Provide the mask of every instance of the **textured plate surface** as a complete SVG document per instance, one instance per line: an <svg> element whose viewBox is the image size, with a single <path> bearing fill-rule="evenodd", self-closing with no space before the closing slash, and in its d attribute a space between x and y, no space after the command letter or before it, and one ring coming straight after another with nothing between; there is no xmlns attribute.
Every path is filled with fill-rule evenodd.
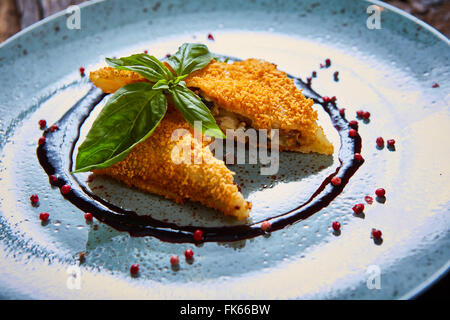
<svg viewBox="0 0 450 320"><path fill-rule="evenodd" d="M37 24L10 39L0 47L0 113L0 215L0 298L158 298L163 299L258 298L271 299L284 298L387 299L411 297L448 269L450 248L449 183L449 44L447 39L421 22L388 6L381 12L381 29L368 29L366 9L374 3L363 1L233 1L225 2L203 1L117 1L109 0L80 6L81 29L67 29L69 14L61 13ZM326 208L308 219L267 236L239 242L203 244L199 246L165 243L153 238L133 238L97 222L86 224L82 212L63 199L57 189L52 188L35 155L37 140L41 134L36 122L43 117L50 124L60 118L89 88L88 79L79 77L78 68L83 65L89 72L101 65L105 56L118 56L146 50L160 58L187 41L207 43L211 51L240 58L258 57L276 63L280 69L304 79L315 69L319 76L313 80L313 88L324 95L337 96L339 107L345 107L347 120L354 119L356 110L362 109L371 111L371 122L360 124L365 162L336 200ZM282 154L277 179L258 175L258 166L233 166L246 197L254 202L254 219L258 220L277 211L292 208L309 194L338 164L336 153L332 156ZM188 224L194 215L196 224L234 223L198 205L179 206L155 196L129 190L107 179L99 182L95 190L113 202L140 212L157 211L160 218ZM350 208L379 187L387 189L386 202L367 204L364 217L354 217ZM328 117L318 106L321 122L338 150L339 139ZM396 150L376 149L375 140L379 136L396 139ZM383 230L383 242L377 245L370 237L372 227ZM141 265L140 277L131 278L127 269L135 262ZM184 261L183 252L190 246L196 254L193 264ZM174 253L180 256L180 268L174 271L168 261ZM342 223L342 231L339 236L332 233L331 224L335 219ZM47 210L52 216L47 224L41 225L37 215ZM31 207L28 197L37 192L41 199L38 207ZM87 253L85 263L77 269L78 252ZM332 67L322 70L318 65L331 57ZM333 81L333 71L339 71L339 82ZM206 39L209 33L214 35L215 41Z"/></svg>

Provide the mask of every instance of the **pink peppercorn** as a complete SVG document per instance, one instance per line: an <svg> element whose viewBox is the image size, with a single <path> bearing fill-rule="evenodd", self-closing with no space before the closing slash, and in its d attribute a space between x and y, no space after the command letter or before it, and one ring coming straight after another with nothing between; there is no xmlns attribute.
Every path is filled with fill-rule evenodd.
<svg viewBox="0 0 450 320"><path fill-rule="evenodd" d="M331 61L328 57L325 61L325 66L328 67L331 65Z"/></svg>
<svg viewBox="0 0 450 320"><path fill-rule="evenodd" d="M365 196L364 200L365 198L365 200L368 204L372 204L373 202L373 198L369 196Z"/></svg>
<svg viewBox="0 0 450 320"><path fill-rule="evenodd" d="M364 204L360 203L355 205L354 205L352 209L353 210L355 214L359 214L363 212L364 210Z"/></svg>
<svg viewBox="0 0 450 320"><path fill-rule="evenodd" d="M42 212L44 213L40 213L39 218L41 221L47 221L49 218L49 213L47 212Z"/></svg>
<svg viewBox="0 0 450 320"><path fill-rule="evenodd" d="M438 88L439 86L439 84L438 83L434 83L432 86L432 88Z"/></svg>
<svg viewBox="0 0 450 320"><path fill-rule="evenodd" d="M348 134L350 138L351 137L352 138L356 136L357 135L357 131L354 129L350 129Z"/></svg>
<svg viewBox="0 0 450 320"><path fill-rule="evenodd" d="M61 188L61 192L65 195L67 194L71 191L71 187L70 186L66 184L67 185L63 185Z"/></svg>
<svg viewBox="0 0 450 320"><path fill-rule="evenodd" d="M327 97L329 96L326 96L322 97L323 101L327 103L331 101L331 98Z"/></svg>
<svg viewBox="0 0 450 320"><path fill-rule="evenodd" d="M358 153L355 153L354 156L354 160L357 161L362 161L363 159L362 155Z"/></svg>
<svg viewBox="0 0 450 320"><path fill-rule="evenodd" d="M394 139L390 139L388 140L387 141L387 145L391 147L395 145L395 140Z"/></svg>
<svg viewBox="0 0 450 320"><path fill-rule="evenodd" d="M53 132L59 129L59 127L55 124L50 127L50 131Z"/></svg>
<svg viewBox="0 0 450 320"><path fill-rule="evenodd" d="M46 126L46 120L42 119L40 120L38 121L40 122L38 122L41 129L45 128Z"/></svg>
<svg viewBox="0 0 450 320"><path fill-rule="evenodd" d="M338 186L340 185L342 181L341 182L341 178L337 177L333 177L331 180L331 184L334 186Z"/></svg>
<svg viewBox="0 0 450 320"><path fill-rule="evenodd" d="M343 108L339 109L339 114L342 116L346 115L345 114L345 110L346 109Z"/></svg>
<svg viewBox="0 0 450 320"><path fill-rule="evenodd" d="M339 231L341 227L341 225L338 221L334 221L332 224L332 227L334 231Z"/></svg>
<svg viewBox="0 0 450 320"><path fill-rule="evenodd" d="M384 197L386 192L384 188L378 188L379 189L376 189L375 193L378 197L382 198L380 197Z"/></svg>
<svg viewBox="0 0 450 320"><path fill-rule="evenodd" d="M371 112L365 111L364 111L362 115L362 118L366 120L367 120L369 119L371 114L369 113Z"/></svg>
<svg viewBox="0 0 450 320"><path fill-rule="evenodd" d="M194 240L197 242L201 242L203 239L203 232L200 230L196 230L193 235Z"/></svg>
<svg viewBox="0 0 450 320"><path fill-rule="evenodd" d="M376 229L372 229L372 233L371 233L373 238L376 239L380 239L382 237L382 233L381 230Z"/></svg>
<svg viewBox="0 0 450 320"><path fill-rule="evenodd" d="M352 120L349 122L349 126L354 129L357 130L358 128L358 121L354 120Z"/></svg>
<svg viewBox="0 0 450 320"><path fill-rule="evenodd" d="M30 196L30 200L32 204L36 204L39 200L39 198L37 194L34 194Z"/></svg>
<svg viewBox="0 0 450 320"><path fill-rule="evenodd" d="M50 175L49 178L49 180L51 184L55 184L58 180L58 177L54 175Z"/></svg>
<svg viewBox="0 0 450 320"><path fill-rule="evenodd" d="M192 260L192 259L194 255L194 254L193 250L189 249L186 249L184 253L186 259L188 260Z"/></svg>
<svg viewBox="0 0 450 320"><path fill-rule="evenodd" d="M46 138L44 137L40 137L38 141L38 145L40 146L44 144L45 144L46 140Z"/></svg>
<svg viewBox="0 0 450 320"><path fill-rule="evenodd" d="M363 110L360 110L356 111L357 118L358 117L362 118L364 113L364 111Z"/></svg>
<svg viewBox="0 0 450 320"><path fill-rule="evenodd" d="M179 263L179 257L177 255L173 255L170 259L170 264L173 266L177 266Z"/></svg>
<svg viewBox="0 0 450 320"><path fill-rule="evenodd" d="M378 147L383 147L384 145L384 139L382 137L378 137L376 140L376 143Z"/></svg>
<svg viewBox="0 0 450 320"><path fill-rule="evenodd" d="M208 40L214 41L215 40L212 34L210 34L212 33L208 34L207 39L208 37Z"/></svg>
<svg viewBox="0 0 450 320"><path fill-rule="evenodd" d="M130 268L130 274L133 275L134 275L138 274L139 270L139 264L132 264Z"/></svg>
<svg viewBox="0 0 450 320"><path fill-rule="evenodd" d="M267 221L264 221L261 225L261 229L264 231L266 231L270 229L271 225L271 223Z"/></svg>
<svg viewBox="0 0 450 320"><path fill-rule="evenodd" d="M92 213L88 213L90 212L84 214L84 216L85 220L88 221L88 222L93 220L93 216Z"/></svg>
<svg viewBox="0 0 450 320"><path fill-rule="evenodd" d="M80 67L79 70L80 75L83 76L84 76L85 72L85 68L84 67Z"/></svg>

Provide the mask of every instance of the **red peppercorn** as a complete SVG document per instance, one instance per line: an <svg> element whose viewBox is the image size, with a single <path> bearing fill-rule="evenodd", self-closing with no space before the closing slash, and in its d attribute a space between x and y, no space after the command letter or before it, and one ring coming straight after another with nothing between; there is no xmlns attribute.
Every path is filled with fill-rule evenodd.
<svg viewBox="0 0 450 320"><path fill-rule="evenodd" d="M341 183L341 178L337 177L333 177L331 180L331 184L334 186L339 186Z"/></svg>
<svg viewBox="0 0 450 320"><path fill-rule="evenodd" d="M148 54L148 50L144 50L144 54Z"/></svg>
<svg viewBox="0 0 450 320"><path fill-rule="evenodd" d="M44 144L45 144L46 140L46 138L44 137L40 137L38 141L38 145L40 146Z"/></svg>
<svg viewBox="0 0 450 320"><path fill-rule="evenodd" d="M39 198L37 194L34 194L30 196L30 200L32 204L36 204L39 200Z"/></svg>
<svg viewBox="0 0 450 320"><path fill-rule="evenodd" d="M372 233L371 233L373 238L376 239L380 239L382 237L382 233L381 231L376 229L372 229Z"/></svg>
<svg viewBox="0 0 450 320"><path fill-rule="evenodd" d="M372 204L373 202L373 198L369 196L365 196L364 200L365 198L365 200L368 204Z"/></svg>
<svg viewBox="0 0 450 320"><path fill-rule="evenodd" d="M390 139L388 140L387 141L387 145L391 147L395 145L395 140L394 139Z"/></svg>
<svg viewBox="0 0 450 320"><path fill-rule="evenodd" d="M49 178L49 180L51 184L55 184L58 180L58 177L54 175L50 175Z"/></svg>
<svg viewBox="0 0 450 320"><path fill-rule="evenodd" d="M360 155L362 154L356 153L354 155L354 160L357 161L362 161L363 159L364 158Z"/></svg>
<svg viewBox="0 0 450 320"><path fill-rule="evenodd" d="M328 67L331 65L331 61L328 57L325 61L325 66Z"/></svg>
<svg viewBox="0 0 450 320"><path fill-rule="evenodd" d="M203 239L203 232L200 230L196 230L193 235L194 240L198 242L201 242Z"/></svg>
<svg viewBox="0 0 450 320"><path fill-rule="evenodd" d="M38 121L40 122L38 122L41 129L46 127L46 120L42 119L40 120Z"/></svg>
<svg viewBox="0 0 450 320"><path fill-rule="evenodd" d="M170 259L170 264L173 266L177 266L179 263L179 259L177 255L173 255Z"/></svg>
<svg viewBox="0 0 450 320"><path fill-rule="evenodd" d="M432 86L432 88L438 88L439 86L439 84L438 83L434 83Z"/></svg>
<svg viewBox="0 0 450 320"><path fill-rule="evenodd" d="M85 68L84 67L80 67L79 70L81 76L84 76L85 72Z"/></svg>
<svg viewBox="0 0 450 320"><path fill-rule="evenodd" d="M327 103L331 101L331 100L328 96L324 96L322 97L323 101Z"/></svg>
<svg viewBox="0 0 450 320"><path fill-rule="evenodd" d="M325 67L324 64L320 64L320 68L324 68Z"/></svg>
<svg viewBox="0 0 450 320"><path fill-rule="evenodd" d="M271 225L271 223L267 221L264 221L261 225L261 229L264 231L266 231L270 229Z"/></svg>
<svg viewBox="0 0 450 320"><path fill-rule="evenodd" d="M335 102L337 100L336 96L333 96L329 99L331 99L331 102Z"/></svg>
<svg viewBox="0 0 450 320"><path fill-rule="evenodd" d="M357 118L358 117L362 118L364 113L364 111L363 110L360 110L356 111Z"/></svg>
<svg viewBox="0 0 450 320"><path fill-rule="evenodd" d="M354 120L352 120L349 122L349 126L354 129L357 130L358 128L358 121Z"/></svg>
<svg viewBox="0 0 450 320"><path fill-rule="evenodd" d="M369 119L371 114L369 113L371 112L365 111L364 111L362 115L362 118L366 120L367 120Z"/></svg>
<svg viewBox="0 0 450 320"><path fill-rule="evenodd" d="M169 54L168 52L166 55L166 58L170 58L171 56L170 52Z"/></svg>
<svg viewBox="0 0 450 320"><path fill-rule="evenodd" d="M364 210L364 204L360 203L355 205L354 204L353 208L352 208L355 214L359 214L363 212Z"/></svg>
<svg viewBox="0 0 450 320"><path fill-rule="evenodd" d="M341 108L340 110L339 108L339 114L342 116L346 115L345 114L345 108Z"/></svg>
<svg viewBox="0 0 450 320"><path fill-rule="evenodd" d="M93 220L93 216L92 213L88 213L90 212L84 214L84 216L85 220L87 221L91 221Z"/></svg>
<svg viewBox="0 0 450 320"><path fill-rule="evenodd" d="M70 186L66 184L67 185L63 185L61 188L61 192L66 195L67 194L71 191L71 187Z"/></svg>
<svg viewBox="0 0 450 320"><path fill-rule="evenodd" d="M130 273L131 275L135 275L138 274L139 270L139 264L134 264L132 265L131 265L130 269Z"/></svg>
<svg viewBox="0 0 450 320"><path fill-rule="evenodd" d="M378 188L377 190L376 188L375 194L379 197L384 197L386 192L384 188Z"/></svg>
<svg viewBox="0 0 450 320"><path fill-rule="evenodd" d="M53 132L59 129L59 127L55 124L54 124L50 127L50 131Z"/></svg>
<svg viewBox="0 0 450 320"><path fill-rule="evenodd" d="M191 249L186 249L184 253L186 259L189 260L193 259L194 253Z"/></svg>
<svg viewBox="0 0 450 320"><path fill-rule="evenodd" d="M212 34L208 34L207 39L208 37L208 40L214 41L215 40Z"/></svg>
<svg viewBox="0 0 450 320"><path fill-rule="evenodd" d="M312 77L317 77L317 72L315 71L312 72Z"/></svg>
<svg viewBox="0 0 450 320"><path fill-rule="evenodd" d="M335 73L334 71L333 78L334 76L334 81L339 81L339 73L337 70Z"/></svg>
<svg viewBox="0 0 450 320"><path fill-rule="evenodd" d="M45 213L41 213L40 212L39 219L43 221L47 221L49 218L49 213L47 212L43 212Z"/></svg>
<svg viewBox="0 0 450 320"><path fill-rule="evenodd" d="M306 79L307 81L307 85L311 85L312 81L312 78L311 77L307 77Z"/></svg>
<svg viewBox="0 0 450 320"><path fill-rule="evenodd" d="M382 137L378 137L376 140L376 143L378 147L383 147L384 145L384 139Z"/></svg>
<svg viewBox="0 0 450 320"><path fill-rule="evenodd" d="M350 129L348 134L350 138L351 137L352 138L356 136L357 135L357 131L354 129Z"/></svg>
<svg viewBox="0 0 450 320"><path fill-rule="evenodd" d="M333 230L338 231L340 230L341 226L341 225L338 221L334 221L332 224L332 226Z"/></svg>

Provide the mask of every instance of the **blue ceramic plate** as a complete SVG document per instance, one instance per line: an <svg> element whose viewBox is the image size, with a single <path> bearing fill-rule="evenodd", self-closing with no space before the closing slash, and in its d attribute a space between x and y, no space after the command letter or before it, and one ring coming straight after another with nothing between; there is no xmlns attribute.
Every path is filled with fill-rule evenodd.
<svg viewBox="0 0 450 320"><path fill-rule="evenodd" d="M449 137L449 41L432 28L393 7L377 2L347 0L262 2L258 1L110 1L87 2L79 7L80 28L76 29L78 11L61 12L19 33L0 46L0 182L0 295L4 298L47 298L266 299L304 298L333 299L393 299L414 297L448 269L450 248ZM152 237L134 238L97 221L86 225L82 212L63 198L57 189L51 187L36 157L37 140L42 134L37 122L44 118L51 125L91 88L87 77L81 78L78 69L83 65L88 73L102 65L105 57L120 56L147 50L158 57L174 52L184 42L206 43L213 52L240 58L257 57L276 63L281 70L305 79L315 70L312 87L323 95L336 96L338 106L344 108L348 120L354 119L356 110L370 110L370 122L360 122L359 131L363 140L362 153L366 161L339 196L327 207L309 218L271 234L244 241L222 243L210 242L199 245L166 243ZM233 166L237 182L243 185L243 194L253 202L252 220L256 221L292 208L309 197L322 180L337 169L340 141L327 114L317 105L320 121L338 151L331 157L285 153L280 160L280 171L275 180L260 176L256 166ZM159 197L128 189L106 178L91 186L99 195L120 206L140 213L151 212L158 218L184 225L216 226L236 223L196 204L178 205ZM351 208L380 187L387 189L386 201L367 204L364 216L354 216ZM396 150L377 149L375 143L377 136L396 140ZM383 243L375 243L369 235L373 227L383 231ZM194 249L195 261L187 263L182 254L186 248ZM139 277L129 277L129 267L135 263L141 264ZM172 270L168 259L175 254L180 256L180 267ZM340 235L332 234L331 222L339 220L342 226ZM40 196L39 207L30 206L29 196L36 193ZM50 212L50 221L42 225L38 218L40 212ZM327 57L332 61L330 68L318 67ZM79 267L78 258L80 251L86 254L85 262ZM339 71L339 82L332 79L335 71ZM82 130L89 127L90 117Z"/></svg>

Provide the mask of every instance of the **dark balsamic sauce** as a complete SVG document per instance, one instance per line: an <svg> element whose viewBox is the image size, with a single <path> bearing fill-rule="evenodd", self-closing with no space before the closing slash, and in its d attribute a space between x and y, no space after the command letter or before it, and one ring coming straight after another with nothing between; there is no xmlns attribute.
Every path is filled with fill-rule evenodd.
<svg viewBox="0 0 450 320"><path fill-rule="evenodd" d="M70 193L63 196L82 211L91 213L99 220L120 231L125 231L134 237L152 236L164 241L179 243L189 242L194 243L193 234L195 230L202 229L205 241L227 242L247 239L266 234L260 227L261 222L235 226L212 227L192 226L179 226L174 223L165 222L153 218L149 215L139 215L133 211L123 209L112 204L92 193L86 185L77 180L75 176L70 173L73 167L72 160L75 146L79 138L81 127L93 109L107 96L97 88L93 88L78 102L56 123L60 129L53 132L49 130L43 131L47 142L37 148L37 155L41 165L49 176L54 175L58 177L57 181L50 184L60 188L65 184L71 185L72 189ZM340 135L341 145L339 152L340 165L335 172L325 179L310 198L295 209L267 219L271 224L270 232L275 231L305 219L325 208L341 193L347 183L364 161L354 161L354 154L361 152L361 138L359 134L353 138L348 138L348 121L340 113L334 102L324 102L319 94L312 90L311 86L301 80L292 77L296 85L303 90L303 94L322 106L329 115L334 126ZM342 182L339 186L333 186L329 183L334 176L340 177Z"/></svg>

